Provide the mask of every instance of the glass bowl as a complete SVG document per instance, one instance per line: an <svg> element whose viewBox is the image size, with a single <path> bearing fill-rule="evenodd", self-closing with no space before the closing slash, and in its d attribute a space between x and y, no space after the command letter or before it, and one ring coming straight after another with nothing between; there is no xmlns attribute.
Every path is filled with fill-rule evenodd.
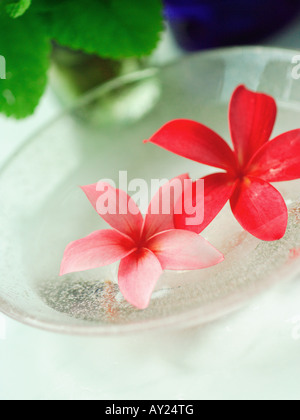
<svg viewBox="0 0 300 420"><path fill-rule="evenodd" d="M194 55L161 69L151 69L116 80L90 94L30 139L2 168L0 176L1 205L0 212L0 308L3 313L26 324L57 332L86 335L119 334L147 329L187 327L213 320L238 308L248 300L277 282L290 279L300 271L300 180L277 185L289 206L290 218L287 235L279 242L268 243L259 241L242 230L227 206L205 232L204 236L226 256L225 262L213 268L192 272L165 272L158 284L148 309L140 311L128 304L119 293L117 282L117 265L62 277L58 276L64 249L68 243L106 226L94 211L78 186L96 182L100 179L107 178L118 181L119 171L128 171L128 179L141 178L149 182L153 178L171 178L188 171L194 179L210 173L211 169L168 153L152 145L144 145L143 141L167 121L177 118L195 119L211 127L226 139L230 139L227 118L229 98L237 85L244 83L248 88L269 93L277 99L279 112L274 135L300 127L300 81L295 76L293 57L298 54L294 51L250 47L246 48L227 49Z"/></svg>

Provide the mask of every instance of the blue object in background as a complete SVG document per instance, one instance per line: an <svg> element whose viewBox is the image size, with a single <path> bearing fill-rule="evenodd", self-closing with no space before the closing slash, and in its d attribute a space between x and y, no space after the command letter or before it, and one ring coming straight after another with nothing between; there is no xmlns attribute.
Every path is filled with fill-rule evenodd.
<svg viewBox="0 0 300 420"><path fill-rule="evenodd" d="M283 27L295 17L300 10L300 0L182 0L164 0L165 6L165 13L177 40L180 46L189 51L234 45L249 44L257 43ZM300 46L300 35L299 37L299 48Z"/></svg>

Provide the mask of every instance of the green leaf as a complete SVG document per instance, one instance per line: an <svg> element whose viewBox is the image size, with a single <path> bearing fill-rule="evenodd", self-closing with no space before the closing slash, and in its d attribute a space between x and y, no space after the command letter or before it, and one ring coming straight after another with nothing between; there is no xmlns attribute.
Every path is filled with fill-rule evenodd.
<svg viewBox="0 0 300 420"><path fill-rule="evenodd" d="M33 0L32 3L32 10L35 12L47 12L60 9L64 3L68 2L70 0ZM83 0L75 0L78 1L85 1ZM94 0L97 1L103 1L101 0Z"/></svg>
<svg viewBox="0 0 300 420"><path fill-rule="evenodd" d="M128 57L138 57L149 54L156 46L163 28L162 7L161 0L149 0L145 1L137 0L68 0L61 4L60 8L44 14L45 21L48 25L51 37L63 46L67 46L76 50L83 50L89 53L116 59Z"/></svg>
<svg viewBox="0 0 300 420"><path fill-rule="evenodd" d="M17 18L23 15L31 5L31 0L16 0L14 1L8 1L8 3L6 6L6 10L10 17L15 18Z"/></svg>
<svg viewBox="0 0 300 420"><path fill-rule="evenodd" d="M0 24L2 36L0 38L0 53L4 58L6 62L6 80L0 80L0 112L4 112L7 116L13 116L17 118L23 118L33 113L45 89L47 82L47 70L49 65L50 43L43 24L32 13L27 13L19 19L12 19L7 15L0 15Z"/></svg>

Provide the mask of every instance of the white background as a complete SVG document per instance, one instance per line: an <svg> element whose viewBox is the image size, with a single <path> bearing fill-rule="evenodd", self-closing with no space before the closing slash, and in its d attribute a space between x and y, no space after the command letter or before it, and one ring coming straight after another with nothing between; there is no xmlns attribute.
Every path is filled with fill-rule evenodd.
<svg viewBox="0 0 300 420"><path fill-rule="evenodd" d="M0 315L0 399L184 399L300 399L300 277L292 282L284 282L252 301L242 310L209 325L177 332L167 331L112 338L86 338L62 336L30 328ZM59 112L60 106L49 88L35 116L21 122L0 117L0 166L26 138ZM299 48L300 19L294 26L269 41L269 45ZM177 54L170 46L168 36L156 54L156 60Z"/></svg>

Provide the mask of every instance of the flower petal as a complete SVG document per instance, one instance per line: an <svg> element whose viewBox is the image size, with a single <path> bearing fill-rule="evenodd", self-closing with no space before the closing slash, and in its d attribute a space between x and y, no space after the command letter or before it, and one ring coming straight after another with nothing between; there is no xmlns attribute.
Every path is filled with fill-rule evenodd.
<svg viewBox="0 0 300 420"><path fill-rule="evenodd" d="M231 133L234 146L239 163L243 166L246 165L256 152L269 140L273 130L277 114L277 108L275 100L271 97L267 95L250 91L244 86L239 86L233 94L230 105L229 112L229 116Z"/></svg>
<svg viewBox="0 0 300 420"><path fill-rule="evenodd" d="M169 231L160 233L149 240L148 247L156 256L160 262L164 270L194 270L201 269L213 266L223 261L225 257L218 251L207 241L203 238L195 233L184 230L171 230Z"/></svg>
<svg viewBox="0 0 300 420"><path fill-rule="evenodd" d="M260 179L249 177L238 185L232 197L231 202L232 210L236 218L243 228L257 238L266 241L273 241L281 239L285 234L287 228L288 218L288 212L287 207L280 193L270 184Z"/></svg>
<svg viewBox="0 0 300 420"><path fill-rule="evenodd" d="M262 147L256 155L250 165L249 174L252 176L264 179L265 181L272 182L288 181L300 178L300 130L290 131L279 136Z"/></svg>
<svg viewBox="0 0 300 420"><path fill-rule="evenodd" d="M145 309L149 304L155 286L160 277L163 272L161 265L155 255L147 249L142 249L133 253L121 261L119 272L119 284L120 290L126 300L139 309Z"/></svg>
<svg viewBox="0 0 300 420"><path fill-rule="evenodd" d="M235 178L228 174L218 173L206 177L195 182L192 186L193 191L185 190L185 192L181 199L181 203L177 202L183 210L181 214L175 214L174 219L176 229L185 229L199 234L209 225L223 208L230 198L234 190L235 184ZM204 219L199 224L191 225L188 221L196 215L196 212L193 213L193 208L199 207L199 212L201 209L204 205ZM197 186L204 181L204 198L203 195L203 190ZM193 201L189 204L189 196L193 196ZM176 213L181 213L177 210L176 208Z"/></svg>
<svg viewBox="0 0 300 420"><path fill-rule="evenodd" d="M207 127L197 122L188 120L174 120L163 126L157 133L153 135L149 141L173 153L200 163L230 171L236 167L236 159L233 152L225 141L216 133Z"/></svg>
<svg viewBox="0 0 300 420"><path fill-rule="evenodd" d="M82 187L82 189L93 206L100 216L112 227L122 233L129 236L135 240L140 237L144 221L142 216L134 200L123 191L116 189L107 183L99 182L99 183Z"/></svg>
<svg viewBox="0 0 300 420"><path fill-rule="evenodd" d="M175 228L174 223L174 212L176 203L182 195L185 187L185 181L190 179L189 174L185 174L171 180L171 181L167 183L161 188L159 190L152 200L148 209L148 212L145 219L145 225L144 229L146 238L149 238L157 233Z"/></svg>
<svg viewBox="0 0 300 420"><path fill-rule="evenodd" d="M60 275L92 269L108 265L118 261L127 256L135 250L135 243L129 238L116 231L110 230L103 230L101 231L95 232L85 238L76 241L69 244L65 251L61 267Z"/></svg>

